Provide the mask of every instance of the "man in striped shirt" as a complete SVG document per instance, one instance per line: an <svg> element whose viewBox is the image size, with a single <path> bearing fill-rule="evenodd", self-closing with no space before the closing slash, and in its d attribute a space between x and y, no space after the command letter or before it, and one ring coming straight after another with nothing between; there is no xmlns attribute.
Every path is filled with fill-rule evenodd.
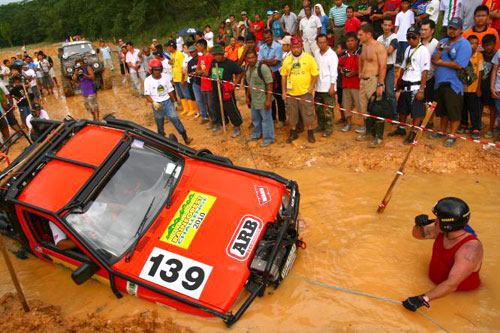
<svg viewBox="0 0 500 333"><path fill-rule="evenodd" d="M347 16L346 11L348 6L341 1L343 0L335 0L335 4L330 10L329 15L330 25L333 30L334 34L335 40L336 45L345 42L345 33L344 29Z"/></svg>
<svg viewBox="0 0 500 333"><path fill-rule="evenodd" d="M462 5L463 0L441 0L439 10L444 13L443 17L441 34L441 38L447 38L447 29L448 23L452 18L457 17L462 17Z"/></svg>

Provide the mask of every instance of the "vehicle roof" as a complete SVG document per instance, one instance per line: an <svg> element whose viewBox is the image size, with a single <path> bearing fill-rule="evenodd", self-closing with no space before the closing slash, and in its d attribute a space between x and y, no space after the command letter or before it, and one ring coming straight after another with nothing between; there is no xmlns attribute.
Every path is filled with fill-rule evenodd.
<svg viewBox="0 0 500 333"><path fill-rule="evenodd" d="M18 200L49 211L56 212L67 204L94 173L95 169L65 161L55 159L51 159L37 174L24 189L18 197ZM55 155L58 157L71 160L99 167L103 162L124 135L123 131L95 125L88 125L84 127L63 145Z"/></svg>
<svg viewBox="0 0 500 333"><path fill-rule="evenodd" d="M66 42L62 43L62 46L63 48L69 46L84 44L91 44L91 42L89 41L76 41L72 42Z"/></svg>

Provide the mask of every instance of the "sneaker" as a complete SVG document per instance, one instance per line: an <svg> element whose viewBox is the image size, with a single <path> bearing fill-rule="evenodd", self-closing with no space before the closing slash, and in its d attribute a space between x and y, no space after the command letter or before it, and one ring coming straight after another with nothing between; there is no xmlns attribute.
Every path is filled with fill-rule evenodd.
<svg viewBox="0 0 500 333"><path fill-rule="evenodd" d="M202 119L200 123L203 124L207 123L208 121L209 123L209 119Z"/></svg>
<svg viewBox="0 0 500 333"><path fill-rule="evenodd" d="M261 143L260 146L261 147L266 147L274 143L275 142L271 142L265 141Z"/></svg>
<svg viewBox="0 0 500 333"><path fill-rule="evenodd" d="M247 142L250 142L255 141L260 139L262 137L251 137L247 139Z"/></svg>
<svg viewBox="0 0 500 333"><path fill-rule="evenodd" d="M436 132L432 133L431 133L429 137L431 139L439 139L444 137L444 135L439 133L434 133Z"/></svg>
<svg viewBox="0 0 500 333"><path fill-rule="evenodd" d="M354 131L357 133L366 133L366 127L364 126L362 127L361 127Z"/></svg>
<svg viewBox="0 0 500 333"><path fill-rule="evenodd" d="M335 120L335 124L341 124L346 123L346 119L341 119L343 118L340 119L336 121Z"/></svg>
<svg viewBox="0 0 500 333"><path fill-rule="evenodd" d="M471 135L471 138L474 140L480 140L480 132L478 130L474 130Z"/></svg>
<svg viewBox="0 0 500 333"><path fill-rule="evenodd" d="M373 136L366 134L362 134L364 135L358 135L360 136L356 137L356 141L367 141L373 138L371 137Z"/></svg>
<svg viewBox="0 0 500 333"><path fill-rule="evenodd" d="M372 148L378 148L380 147L382 143L382 139L376 138L375 137L374 141L369 144L369 147Z"/></svg>
<svg viewBox="0 0 500 333"><path fill-rule="evenodd" d="M397 129L392 132L391 132L387 135L391 137L398 136L406 136L406 131L405 129L401 127L397 127Z"/></svg>
<svg viewBox="0 0 500 333"><path fill-rule="evenodd" d="M234 128L233 132L231 136L233 138L234 138L238 137L241 133L240 129L238 128Z"/></svg>
<svg viewBox="0 0 500 333"><path fill-rule="evenodd" d="M457 131L456 133L459 134L464 134L466 132L466 128L462 127L460 127Z"/></svg>
<svg viewBox="0 0 500 333"><path fill-rule="evenodd" d="M493 138L494 134L492 131L489 131L485 133L484 138L488 139Z"/></svg>
<svg viewBox="0 0 500 333"><path fill-rule="evenodd" d="M443 145L446 147L451 147L455 144L456 140L456 138L448 138L444 141Z"/></svg>
<svg viewBox="0 0 500 333"><path fill-rule="evenodd" d="M351 131L352 127L352 125L348 123L346 123L344 127L340 130L343 132L347 132Z"/></svg>

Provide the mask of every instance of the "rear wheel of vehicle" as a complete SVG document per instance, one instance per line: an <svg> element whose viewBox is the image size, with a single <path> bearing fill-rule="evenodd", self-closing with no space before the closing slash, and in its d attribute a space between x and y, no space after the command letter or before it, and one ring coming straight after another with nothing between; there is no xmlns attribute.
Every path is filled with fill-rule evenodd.
<svg viewBox="0 0 500 333"><path fill-rule="evenodd" d="M68 97L74 96L75 93L72 84L71 79L68 78L63 75L62 78L63 91L65 96Z"/></svg>
<svg viewBox="0 0 500 333"><path fill-rule="evenodd" d="M178 140L175 134L171 133L170 135L169 133L168 139L175 142L176 143L178 143Z"/></svg>

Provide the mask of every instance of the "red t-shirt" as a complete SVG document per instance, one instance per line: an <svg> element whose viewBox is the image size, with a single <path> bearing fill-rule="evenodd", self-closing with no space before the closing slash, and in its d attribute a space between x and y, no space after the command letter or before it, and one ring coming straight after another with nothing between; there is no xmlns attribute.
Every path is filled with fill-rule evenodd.
<svg viewBox="0 0 500 333"><path fill-rule="evenodd" d="M482 4L488 6L490 10L490 12L497 10L500 10L500 1L498 0L484 0ZM495 29L498 30L500 29L500 18L494 19L490 17L491 22L490 26Z"/></svg>
<svg viewBox="0 0 500 333"><path fill-rule="evenodd" d="M353 19L347 19L345 22L345 32L352 32L357 33L360 27L361 23L359 19L355 17L351 18Z"/></svg>
<svg viewBox="0 0 500 333"><path fill-rule="evenodd" d="M387 0L384 5L383 10L384 13L388 11L393 11L397 9L401 10L401 0ZM393 24L395 21L395 16L391 17L393 18Z"/></svg>
<svg viewBox="0 0 500 333"><path fill-rule="evenodd" d="M209 72L212 63L213 57L214 56L208 53L207 54L199 57L198 60L197 69L202 69ZM207 92L212 91L212 82L209 78L205 77L201 77L201 90ZM202 67L205 66L205 68Z"/></svg>
<svg viewBox="0 0 500 333"><path fill-rule="evenodd" d="M342 70L342 88L360 89L360 80L359 75L348 77L345 74L344 69L350 70L352 72L359 71L359 56L357 56L352 54L348 54L343 56L339 58L339 66Z"/></svg>
<svg viewBox="0 0 500 333"><path fill-rule="evenodd" d="M256 22L252 23L251 28L252 31L256 38L256 42L263 40L263 32L265 28L265 25L263 21L258 21L260 22ZM259 30L257 32L256 28L257 26Z"/></svg>

